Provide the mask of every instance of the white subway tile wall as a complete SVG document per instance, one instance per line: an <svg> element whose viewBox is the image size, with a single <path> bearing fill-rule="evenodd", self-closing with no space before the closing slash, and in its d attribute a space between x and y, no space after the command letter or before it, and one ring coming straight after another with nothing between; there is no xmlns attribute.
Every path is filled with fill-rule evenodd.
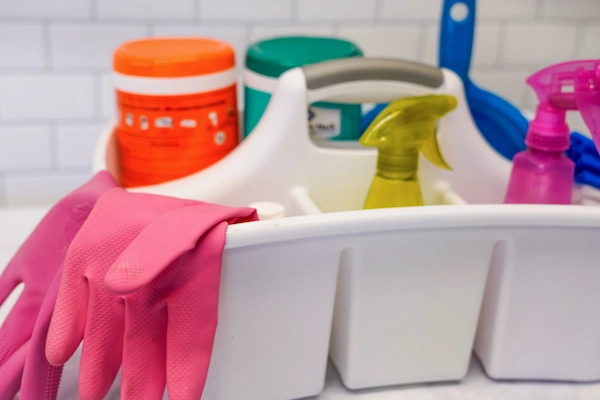
<svg viewBox="0 0 600 400"><path fill-rule="evenodd" d="M381 20L400 21L431 20L436 20L439 16L442 4L442 0L384 0L381 2L380 15Z"/></svg>
<svg viewBox="0 0 600 400"><path fill-rule="evenodd" d="M100 132L107 127L101 123L83 124L75 123L77 124L61 124L56 127L57 161L59 168L63 169L80 168L84 168L88 167L93 156L93 152L99 131Z"/></svg>
<svg viewBox="0 0 600 400"><path fill-rule="evenodd" d="M507 25L503 39L504 43L503 51L501 57L506 63L520 64L533 63L552 63L572 59L575 55L576 51L575 47L576 43L577 26L572 24L564 23L553 23L549 22L539 23L526 23L520 22L515 24L511 23Z"/></svg>
<svg viewBox="0 0 600 400"><path fill-rule="evenodd" d="M76 24L58 24L50 26L50 46L52 50L52 66L57 69L66 68L111 69L111 56L114 49L120 44L127 41L148 36L148 28L142 24L137 25L112 24L92 25L80 23Z"/></svg>
<svg viewBox="0 0 600 400"><path fill-rule="evenodd" d="M578 46L577 58L584 59L598 58L599 52L599 48L598 39L600 36L600 25L593 25L591 26L586 26L583 30L582 43Z"/></svg>
<svg viewBox="0 0 600 400"><path fill-rule="evenodd" d="M536 16L537 0L480 0L477 4L477 15L481 18L497 19L502 18L521 19L529 21ZM572 1L571 0L567 0L566 2Z"/></svg>
<svg viewBox="0 0 600 400"><path fill-rule="evenodd" d="M196 9L196 0L154 0L150 1L146 0L96 0L98 18L103 19L134 20L148 21L161 20L191 21L195 19Z"/></svg>
<svg viewBox="0 0 600 400"><path fill-rule="evenodd" d="M97 81L98 99L98 105L99 109L98 112L101 120L108 121L116 116L116 101L113 83L113 75L109 72L105 72L96 77Z"/></svg>
<svg viewBox="0 0 600 400"><path fill-rule="evenodd" d="M600 8L597 0L544 0L540 6L540 16L545 17L572 18L580 18L591 19L600 17Z"/></svg>
<svg viewBox="0 0 600 400"><path fill-rule="evenodd" d="M49 126L41 125L31 125L29 126L0 126L0 155L0 170L9 171L46 170L52 167L52 152L51 129Z"/></svg>
<svg viewBox="0 0 600 400"><path fill-rule="evenodd" d="M343 21L373 21L376 14L376 1L352 0L297 0L297 19L301 21L315 21L313 20L326 21L336 20Z"/></svg>
<svg viewBox="0 0 600 400"><path fill-rule="evenodd" d="M80 172L71 170L59 171L48 170L37 174L24 174L16 173L6 176L5 181L6 190L4 204L10 207L16 207L53 204L66 194L87 181L91 175L89 172L85 171Z"/></svg>
<svg viewBox="0 0 600 400"><path fill-rule="evenodd" d="M44 28L42 24L28 23L5 23L0 25L0 68L42 68L46 66L46 61L44 43Z"/></svg>
<svg viewBox="0 0 600 400"><path fill-rule="evenodd" d="M376 24L365 26L361 26L357 24L342 24L338 31L340 37L355 42L363 51L366 56L377 57L392 57L416 60L419 52L420 28L418 25L406 24L402 26L381 26Z"/></svg>
<svg viewBox="0 0 600 400"><path fill-rule="evenodd" d="M115 115L115 103L111 75L111 53L119 43L135 38L151 36L198 35L215 37L230 42L236 49L238 67L243 65L245 48L256 41L273 36L294 34L338 36L353 40L370 56L400 57L436 65L440 20L441 0L152 0L0 0L0 205L50 204L91 176L92 151L97 137ZM532 72L550 63L579 58L600 58L600 0L478 0L477 5L478 22L473 55L473 78L480 86L494 91L522 107L535 108L535 97L522 81ZM574 128L584 129L577 116L570 116Z"/></svg>
<svg viewBox="0 0 600 400"><path fill-rule="evenodd" d="M34 74L14 72L0 75L0 121L4 122L36 120L35 121L45 120L50 121L80 119L91 119L95 117L94 88L94 75L79 72L71 74L57 73L50 72L46 73L38 72Z"/></svg>
<svg viewBox="0 0 600 400"><path fill-rule="evenodd" d="M279 36L297 35L312 36L334 36L334 27L330 24L313 24L309 25L289 24L274 24L266 25L263 24L251 27L248 36L248 43L254 43L261 40Z"/></svg>
<svg viewBox="0 0 600 400"><path fill-rule="evenodd" d="M247 43L246 37L247 30L242 26L225 26L222 24L206 24L196 25L180 23L176 24L165 24L155 25L152 30L153 36L204 36L226 41L232 45L235 49L236 55L236 61L238 65L244 62L244 54Z"/></svg>
<svg viewBox="0 0 600 400"><path fill-rule="evenodd" d="M30 17L43 19L64 18L75 18L88 19L92 17L92 0L3 0L0 4L0 17L5 17L26 18Z"/></svg>
<svg viewBox="0 0 600 400"><path fill-rule="evenodd" d="M290 20L292 16L292 0L254 0L250 1L246 0L198 0L200 3L200 20L237 21L244 21L248 22L257 21L273 21Z"/></svg>

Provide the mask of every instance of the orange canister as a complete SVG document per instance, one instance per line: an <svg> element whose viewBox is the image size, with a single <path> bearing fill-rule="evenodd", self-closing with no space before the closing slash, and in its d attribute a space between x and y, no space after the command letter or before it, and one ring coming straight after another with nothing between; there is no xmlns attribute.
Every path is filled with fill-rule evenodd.
<svg viewBox="0 0 600 400"><path fill-rule="evenodd" d="M118 114L116 132L118 141L121 172L121 182L124 187L132 187L156 184L191 174L209 166L227 155L238 143L235 59L232 46L222 41L206 38L154 38L128 42L120 46L114 53L113 62Z"/></svg>

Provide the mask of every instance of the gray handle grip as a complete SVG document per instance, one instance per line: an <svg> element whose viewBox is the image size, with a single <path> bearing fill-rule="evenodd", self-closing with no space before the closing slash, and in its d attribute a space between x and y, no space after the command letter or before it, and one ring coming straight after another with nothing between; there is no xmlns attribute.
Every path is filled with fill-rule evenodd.
<svg viewBox="0 0 600 400"><path fill-rule="evenodd" d="M333 85L354 81L384 80L408 82L434 88L441 86L444 80L442 71L438 68L419 63L403 60L376 58L360 58L356 57L326 61L302 67L305 75L308 89L317 89Z"/></svg>

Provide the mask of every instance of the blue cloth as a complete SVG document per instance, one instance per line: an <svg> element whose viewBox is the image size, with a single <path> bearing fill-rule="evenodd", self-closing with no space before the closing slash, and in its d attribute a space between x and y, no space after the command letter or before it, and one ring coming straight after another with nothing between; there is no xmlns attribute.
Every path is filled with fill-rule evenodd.
<svg viewBox="0 0 600 400"><path fill-rule="evenodd" d="M575 164L575 182L581 184L586 184L600 189L600 156L593 141L589 138L577 132L573 132L571 135L571 143L570 147L565 153Z"/></svg>

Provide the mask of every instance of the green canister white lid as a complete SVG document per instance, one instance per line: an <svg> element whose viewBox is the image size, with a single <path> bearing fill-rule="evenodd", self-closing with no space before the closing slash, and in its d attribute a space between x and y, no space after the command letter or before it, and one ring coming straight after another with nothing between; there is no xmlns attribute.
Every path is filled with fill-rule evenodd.
<svg viewBox="0 0 600 400"><path fill-rule="evenodd" d="M267 105L277 78L286 71L296 67L333 59L362 56L362 52L357 45L349 41L337 38L292 36L290 37L279 37L258 42L248 48L246 55L246 70L244 75L245 87L245 97L244 136L248 135L260 119ZM357 140L360 135L360 127L361 109L360 105L322 102L311 105L309 112L309 127L312 136L320 138L328 138L340 140Z"/></svg>

